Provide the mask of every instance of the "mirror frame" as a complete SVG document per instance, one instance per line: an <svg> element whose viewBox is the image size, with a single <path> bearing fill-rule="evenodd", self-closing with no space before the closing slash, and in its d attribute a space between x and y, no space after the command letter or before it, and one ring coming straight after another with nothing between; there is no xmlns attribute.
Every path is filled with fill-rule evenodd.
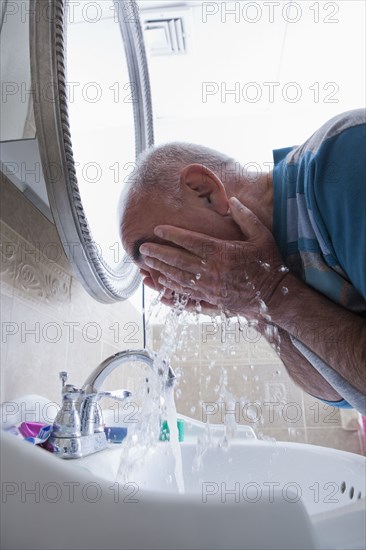
<svg viewBox="0 0 366 550"><path fill-rule="evenodd" d="M79 279L90 295L100 302L111 303L128 299L138 287L141 281L138 269L125 253L117 269L111 268L103 258L93 240L81 199L76 173L68 111L66 68L67 24L67 0L31 0L30 9L30 51L31 75L36 127L41 161L51 209L58 232L66 254ZM113 0L122 36L130 79L135 85L137 100L132 102L135 128L135 151L136 157L145 149L154 144L152 107L149 75L144 43L136 0Z"/></svg>

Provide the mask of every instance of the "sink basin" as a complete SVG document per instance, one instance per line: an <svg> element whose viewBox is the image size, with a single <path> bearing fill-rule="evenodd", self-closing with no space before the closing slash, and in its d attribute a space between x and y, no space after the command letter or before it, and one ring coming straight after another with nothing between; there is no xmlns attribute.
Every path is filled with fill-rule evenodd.
<svg viewBox="0 0 366 550"><path fill-rule="evenodd" d="M65 461L6 432L1 433L2 504L1 525L2 549L102 549L215 549L350 549L365 548L365 458L351 453L303 444L257 441L251 430L244 427L227 447L223 442L223 428L214 428L210 445L205 451L196 442L204 437L205 424L186 418L187 436L185 442L180 444L185 493L179 494L174 475L174 460L169 442L159 442L151 449L129 448L125 442L81 459ZM124 453L129 453L134 468L126 468Z"/></svg>

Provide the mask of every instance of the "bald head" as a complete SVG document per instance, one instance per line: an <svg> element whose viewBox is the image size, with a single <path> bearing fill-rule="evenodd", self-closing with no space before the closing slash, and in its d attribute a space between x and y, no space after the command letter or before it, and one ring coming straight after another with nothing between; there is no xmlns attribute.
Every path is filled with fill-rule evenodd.
<svg viewBox="0 0 366 550"><path fill-rule="evenodd" d="M135 205L147 196L156 203L161 201L173 208L179 208L181 204L181 174L185 167L196 163L206 166L220 177L225 184L226 179L225 172L236 163L234 159L218 151L199 145L181 142L172 142L147 149L137 159L136 166L123 189L119 203L119 215L121 222L121 228L123 232L124 219L131 205Z"/></svg>

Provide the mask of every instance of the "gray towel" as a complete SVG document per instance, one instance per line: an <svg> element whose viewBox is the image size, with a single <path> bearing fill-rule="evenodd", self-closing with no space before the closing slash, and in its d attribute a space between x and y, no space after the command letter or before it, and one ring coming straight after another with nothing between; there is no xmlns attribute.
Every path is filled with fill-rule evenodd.
<svg viewBox="0 0 366 550"><path fill-rule="evenodd" d="M310 363L323 377L349 404L364 416L366 416L366 396L352 385L339 374L326 364L322 359L296 338L290 335L293 344Z"/></svg>

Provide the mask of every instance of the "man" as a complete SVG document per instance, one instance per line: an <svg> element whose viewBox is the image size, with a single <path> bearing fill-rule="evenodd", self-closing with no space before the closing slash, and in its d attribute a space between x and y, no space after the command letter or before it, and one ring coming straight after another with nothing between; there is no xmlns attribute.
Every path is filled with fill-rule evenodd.
<svg viewBox="0 0 366 550"><path fill-rule="evenodd" d="M272 173L255 177L245 173L235 160L211 149L190 144L174 143L150 149L139 158L129 186L124 190L120 204L121 236L125 248L140 268L145 284L159 291L166 288L165 299L168 304L173 292L185 292L208 309L220 309L257 320L265 336L269 334L268 325L277 328L280 338L280 356L290 375L306 392L334 406L356 408L366 416L366 113L360 109L336 116L321 127L302 146L274 151L274 169Z"/></svg>

